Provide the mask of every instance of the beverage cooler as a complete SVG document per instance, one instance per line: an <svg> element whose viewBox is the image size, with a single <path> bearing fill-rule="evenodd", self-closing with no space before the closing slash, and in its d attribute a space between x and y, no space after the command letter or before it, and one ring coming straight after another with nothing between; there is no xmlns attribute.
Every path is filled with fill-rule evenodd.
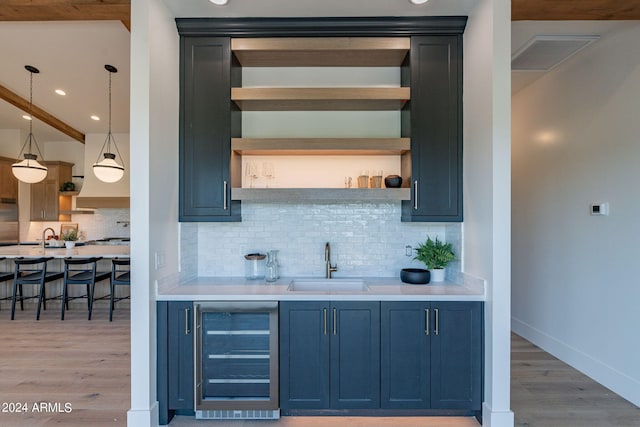
<svg viewBox="0 0 640 427"><path fill-rule="evenodd" d="M279 418L278 399L279 392L278 381L278 302L209 302L196 304L196 372L195 385L196 419L270 419Z"/></svg>

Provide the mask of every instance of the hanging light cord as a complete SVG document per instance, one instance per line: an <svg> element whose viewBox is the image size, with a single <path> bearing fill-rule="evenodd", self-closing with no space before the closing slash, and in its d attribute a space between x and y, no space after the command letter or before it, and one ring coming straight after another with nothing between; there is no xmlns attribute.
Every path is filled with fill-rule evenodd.
<svg viewBox="0 0 640 427"><path fill-rule="evenodd" d="M98 159L97 157L96 163L100 162L100 158L102 153L111 153L111 142L113 139L113 145L123 167L124 167L124 160L118 149L115 139L112 133L111 121L112 111L112 73L114 72L107 69L109 73L108 98L108 132L106 140L98 154Z"/></svg>
<svg viewBox="0 0 640 427"><path fill-rule="evenodd" d="M32 132L33 122L33 84L33 71L29 71L30 73L30 86L29 109L29 133L26 139L18 156L19 161L24 153L25 148L28 143L28 153L32 155L32 140L35 145L41 160L44 160L44 157L40 151L37 141L35 137Z"/></svg>

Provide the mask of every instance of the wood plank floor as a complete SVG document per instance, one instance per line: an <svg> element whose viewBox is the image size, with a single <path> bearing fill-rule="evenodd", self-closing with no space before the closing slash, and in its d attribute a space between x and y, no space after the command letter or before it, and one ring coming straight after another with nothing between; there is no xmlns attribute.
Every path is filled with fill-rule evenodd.
<svg viewBox="0 0 640 427"><path fill-rule="evenodd" d="M515 427L640 427L640 409L596 382L520 337L512 333L511 407L515 414Z"/></svg>
<svg viewBox="0 0 640 427"><path fill-rule="evenodd" d="M86 310L75 308L68 312L64 322L59 320L59 304L52 304L37 323L33 309L18 312L14 321L9 321L10 313L3 308L0 312L0 404L26 403L29 411L21 414L0 411L0 427L103 426L125 427L130 400L129 309L116 309L113 323L108 323L108 307L96 307L93 321L86 321ZM514 334L512 340L512 406L518 427L640 427L640 409ZM171 427L333 427L477 427L478 423L472 418L448 417L419 418L319 417L286 417L278 421L197 421L190 417L175 417ZM34 411L33 404L40 408L41 401L50 406L39 412ZM71 412L65 413L65 403L71 404Z"/></svg>
<svg viewBox="0 0 640 427"><path fill-rule="evenodd" d="M86 319L86 309L73 308L65 314L65 321L60 321L60 305L52 302L41 316L41 321L35 321L35 310L31 308L16 312L16 320L10 321L10 310L0 310L0 406L0 427L43 427L59 426L126 427L126 413L130 406L130 351L129 310L116 308L113 323L109 322L108 307L95 307L91 322ZM19 404L27 409L26 413L15 413L16 407L9 404Z"/></svg>

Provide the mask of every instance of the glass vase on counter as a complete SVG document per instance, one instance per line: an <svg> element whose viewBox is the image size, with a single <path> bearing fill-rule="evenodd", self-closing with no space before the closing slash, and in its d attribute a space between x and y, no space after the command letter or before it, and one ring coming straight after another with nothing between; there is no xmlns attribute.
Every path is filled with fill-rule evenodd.
<svg viewBox="0 0 640 427"><path fill-rule="evenodd" d="M265 280L268 282L273 282L279 279L279 268L277 256L279 251L277 250L269 250L267 253L267 259L265 267Z"/></svg>

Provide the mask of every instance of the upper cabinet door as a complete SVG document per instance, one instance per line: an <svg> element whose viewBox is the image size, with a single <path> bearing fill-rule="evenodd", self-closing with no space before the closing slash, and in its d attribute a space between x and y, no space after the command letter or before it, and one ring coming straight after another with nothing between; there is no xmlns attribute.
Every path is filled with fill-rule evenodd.
<svg viewBox="0 0 640 427"><path fill-rule="evenodd" d="M462 59L461 36L416 36L411 38L410 66L409 64L411 92L410 124L403 123L411 129L402 129L405 134L410 132L411 142L411 200L403 203L402 221L462 221Z"/></svg>
<svg viewBox="0 0 640 427"><path fill-rule="evenodd" d="M182 37L181 42L181 70L180 145L180 221L240 221L239 203L231 203L231 190L230 169L232 133L240 126L239 120L233 120L240 114L234 114L230 99L232 80L232 66L229 37Z"/></svg>

